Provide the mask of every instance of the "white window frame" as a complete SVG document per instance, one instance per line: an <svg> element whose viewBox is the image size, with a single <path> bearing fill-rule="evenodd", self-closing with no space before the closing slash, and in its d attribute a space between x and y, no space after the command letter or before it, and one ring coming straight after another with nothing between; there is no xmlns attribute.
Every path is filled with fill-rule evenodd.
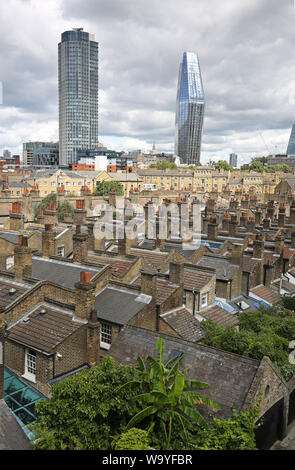
<svg viewBox="0 0 295 470"><path fill-rule="evenodd" d="M10 255L6 257L6 270L8 270L14 266L14 255Z"/></svg>
<svg viewBox="0 0 295 470"><path fill-rule="evenodd" d="M112 341L112 326L108 324L104 323L101 323L100 334L100 347L104 349L110 349Z"/></svg>
<svg viewBox="0 0 295 470"><path fill-rule="evenodd" d="M58 246L57 249L57 255L63 257L65 256L65 247L63 246ZM59 253L60 250L62 250L62 254Z"/></svg>
<svg viewBox="0 0 295 470"><path fill-rule="evenodd" d="M32 382L36 383L36 352L30 349L26 349L25 352L25 372L23 375L23 377Z"/></svg>
<svg viewBox="0 0 295 470"><path fill-rule="evenodd" d="M203 308L207 306L208 304L208 292L201 294L201 308Z"/></svg>

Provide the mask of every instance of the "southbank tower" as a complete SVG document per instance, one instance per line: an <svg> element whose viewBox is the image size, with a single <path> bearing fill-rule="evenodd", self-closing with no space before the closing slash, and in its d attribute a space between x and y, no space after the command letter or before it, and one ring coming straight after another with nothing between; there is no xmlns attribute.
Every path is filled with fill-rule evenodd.
<svg viewBox="0 0 295 470"><path fill-rule="evenodd" d="M94 39L94 35L84 32L82 28L76 28L61 34L61 41L58 45L58 70L59 92L59 164L65 166L76 162L77 154L77 150L84 149L93 149L97 146L98 138L98 44Z"/></svg>

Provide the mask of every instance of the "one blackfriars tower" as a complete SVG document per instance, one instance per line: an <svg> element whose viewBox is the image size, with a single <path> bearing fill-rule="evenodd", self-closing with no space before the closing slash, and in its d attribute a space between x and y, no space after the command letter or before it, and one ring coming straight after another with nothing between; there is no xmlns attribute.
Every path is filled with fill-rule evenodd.
<svg viewBox="0 0 295 470"><path fill-rule="evenodd" d="M72 163L76 162L77 154L77 150L84 149L92 149L96 148L98 140L98 43L94 40L94 36L82 30L84 28L76 28L70 31L65 31L61 36L61 41L58 46L58 69L59 91L59 161L60 165L68 166Z"/></svg>
<svg viewBox="0 0 295 470"><path fill-rule="evenodd" d="M203 124L204 114L205 100L199 61L197 54L192 52L184 52L182 61L179 71L177 95L175 130L175 154L179 156L185 164L191 164L195 165L200 164L201 145Z"/></svg>

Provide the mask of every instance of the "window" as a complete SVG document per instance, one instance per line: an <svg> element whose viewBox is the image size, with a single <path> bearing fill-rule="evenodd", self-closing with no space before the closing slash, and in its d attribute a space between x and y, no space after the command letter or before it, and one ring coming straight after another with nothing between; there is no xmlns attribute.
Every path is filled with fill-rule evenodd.
<svg viewBox="0 0 295 470"><path fill-rule="evenodd" d="M58 256L64 257L65 253L65 251L64 246L59 246L57 249Z"/></svg>
<svg viewBox="0 0 295 470"><path fill-rule="evenodd" d="M9 255L11 256L7 256L6 259L6 270L8 270L14 266L14 255Z"/></svg>
<svg viewBox="0 0 295 470"><path fill-rule="evenodd" d="M24 377L29 380L33 382L36 382L36 352L30 349L26 349L25 356L25 372L23 376Z"/></svg>
<svg viewBox="0 0 295 470"><path fill-rule="evenodd" d="M100 346L105 349L109 349L111 345L112 335L112 328L110 325L102 323L101 326L101 337Z"/></svg>
<svg viewBox="0 0 295 470"><path fill-rule="evenodd" d="M201 306L202 308L207 306L208 304L208 293L204 293L206 294L202 294L201 297Z"/></svg>

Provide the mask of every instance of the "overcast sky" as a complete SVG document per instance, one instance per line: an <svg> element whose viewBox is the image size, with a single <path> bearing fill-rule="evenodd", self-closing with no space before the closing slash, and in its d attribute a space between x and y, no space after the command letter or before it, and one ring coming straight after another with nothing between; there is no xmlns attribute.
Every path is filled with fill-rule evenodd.
<svg viewBox="0 0 295 470"><path fill-rule="evenodd" d="M56 0L0 0L0 80L3 85L3 103L0 107L0 155L5 147L15 153L22 153L22 143L29 140L58 140L57 44L63 31L79 26L94 34L99 44L99 140L109 147L119 150L152 149L153 142L160 151L173 151L176 91L179 65L184 51L198 52L202 74L206 102L201 162L228 158L230 152L239 154L239 162L249 161L250 157L272 153L285 153L292 124L295 120L295 17L294 0Z"/></svg>

